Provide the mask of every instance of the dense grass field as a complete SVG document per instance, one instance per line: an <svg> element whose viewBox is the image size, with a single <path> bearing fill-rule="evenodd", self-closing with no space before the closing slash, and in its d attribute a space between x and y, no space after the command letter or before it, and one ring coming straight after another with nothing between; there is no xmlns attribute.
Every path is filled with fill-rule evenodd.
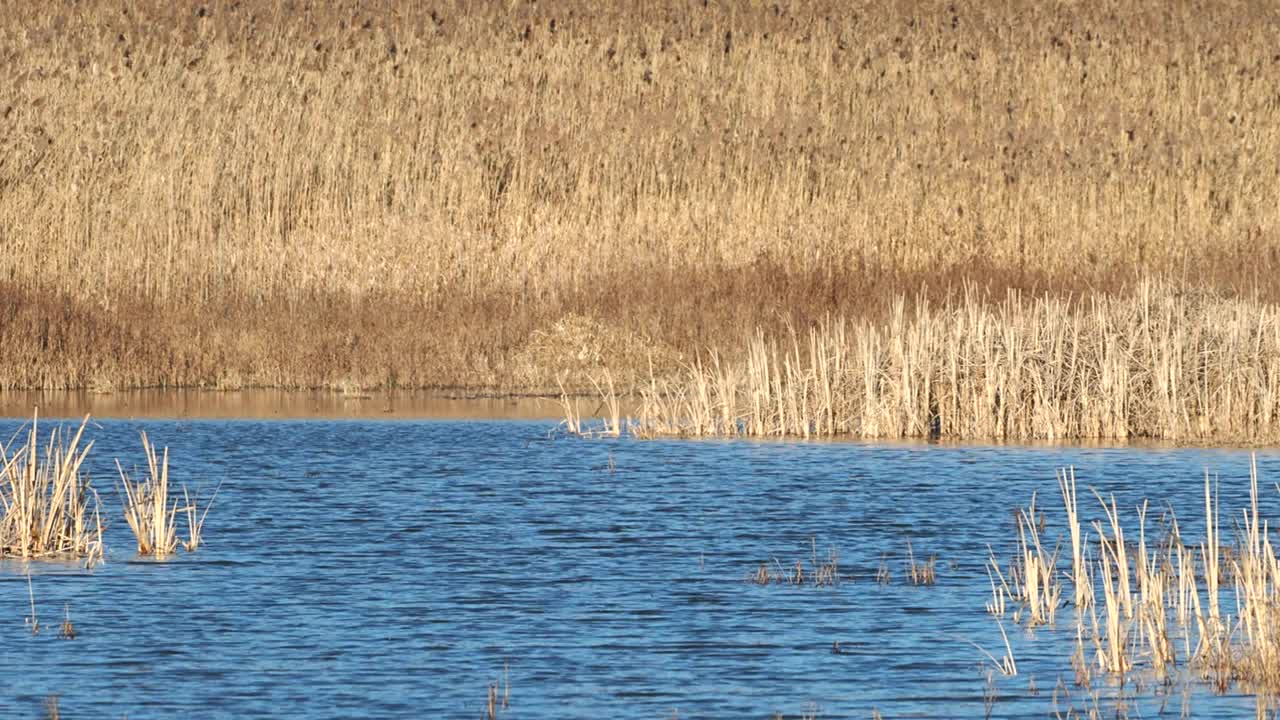
<svg viewBox="0 0 1280 720"><path fill-rule="evenodd" d="M741 358L758 329L772 338L834 318L879 322L901 298L938 305L970 283L979 302L1003 302L1009 288L1059 296L1132 295L1143 279L1156 278L1173 292L1206 291L1265 307L1280 298L1280 7L1264 2L1097 2L1061 9L1030 2L935 3L892 10L879 3L645 3L602 9L595 3L448 3L100 2L36 4L5 0L0 19L0 387L458 387L529 391L553 389L558 375L577 388L608 366L623 387L678 368L711 348Z"/></svg>

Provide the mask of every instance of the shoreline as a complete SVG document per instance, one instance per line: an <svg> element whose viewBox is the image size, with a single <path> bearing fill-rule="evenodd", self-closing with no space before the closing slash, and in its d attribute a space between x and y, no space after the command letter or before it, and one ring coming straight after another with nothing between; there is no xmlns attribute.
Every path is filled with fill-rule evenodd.
<svg viewBox="0 0 1280 720"><path fill-rule="evenodd" d="M558 401L544 396L527 395L462 396L444 391L379 391L348 393L320 390L286 390L261 388L236 390L197 389L140 389L97 392L86 390L55 391L25 390L0 391L0 417L13 419L30 418L33 408L39 408L40 418L70 419L89 414L96 418L201 419L476 419L542 420L563 418Z"/></svg>

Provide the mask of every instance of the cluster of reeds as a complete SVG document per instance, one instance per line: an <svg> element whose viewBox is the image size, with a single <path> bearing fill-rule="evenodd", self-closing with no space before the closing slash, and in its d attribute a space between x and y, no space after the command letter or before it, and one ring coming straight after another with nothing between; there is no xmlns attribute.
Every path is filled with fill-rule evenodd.
<svg viewBox="0 0 1280 720"><path fill-rule="evenodd" d="M87 472L82 472L82 465L92 446L92 441L80 446L88 419L87 415L73 435L57 427L50 433L42 448L37 415L32 418L25 444L15 449L12 440L8 446L0 445L0 502L3 512L0 522L0 557L35 559L67 557L79 558L91 565L103 558L102 532L103 527L98 498Z"/></svg>
<svg viewBox="0 0 1280 720"><path fill-rule="evenodd" d="M676 380L653 379L641 390L642 404L631 431L638 436L810 436L1002 438L1039 439L1152 437L1179 440L1276 440L1280 431L1280 306L1181 292L1164 284L1142 283L1131 296L1073 299L1013 294L993 305L971 290L940 305L921 301L912 310L900 299L885 323L834 320L782 339L756 334L743 358L732 363L716 353L694 363Z"/></svg>
<svg viewBox="0 0 1280 720"><path fill-rule="evenodd" d="M1073 555L1064 575L1074 586L1069 604L1075 608L1076 642L1071 659L1077 684L1088 687L1095 672L1122 677L1142 670L1162 682L1178 665L1189 667L1220 693L1237 683L1255 693L1280 693L1280 568L1266 521L1260 517L1256 458L1250 468L1250 505L1239 514L1233 549L1222 542L1217 492L1205 474L1205 538L1196 545L1185 544L1172 508L1162 518L1163 533L1153 542L1148 532L1148 503L1137 508L1137 543L1125 539L1123 516L1115 500L1095 493L1103 518L1093 523L1094 543L1082 534L1073 470L1064 470L1059 476ZM991 559L993 599L987 609L999 619L1007 602L1020 607L1014 619L1029 625L1055 622L1054 610L1062 593L1057 551L1047 552L1034 529L1034 508L1020 516L1019 555L1007 574ZM1223 610L1224 599L1234 602L1235 614Z"/></svg>
<svg viewBox="0 0 1280 720"><path fill-rule="evenodd" d="M20 320L0 326L3 346L0 386L175 385L459 385L525 383L551 391L558 367L519 368L534 335L571 316L607 319L620 332L599 359L570 344L541 356L596 371L603 362L644 370L643 349L742 351L743 328L879 311L886 296L969 277L987 278L996 286L1116 289L1141 274L1278 292L1277 179L1265 158L1280 155L1280 118L1268 82L1275 48L1274 7L1263 1L1193 0L1187 13L1169 13L1163 0L1107 1L1049 7L1025 0L996 5L858 3L854 10L812 4L651 2L642 4L417 2L322 3L284 14L263 0L191 7L141 0L124 11L98 3L75 3L50 14L40 3L17 3L0 18L6 75L0 125L0 226L5 228L0 294Z"/></svg>
<svg viewBox="0 0 1280 720"><path fill-rule="evenodd" d="M748 575L747 580L752 583L760 585L782 584L819 587L834 586L841 582L838 551L833 547L829 548L826 558L820 558L817 552L816 541L813 543L809 568L800 558L791 566L783 566L776 558L769 562L761 562L756 570Z"/></svg>
<svg viewBox="0 0 1280 720"><path fill-rule="evenodd" d="M57 426L41 446L39 432L39 417L37 412L25 433L26 443L19 447L0 444L0 557L28 559L78 558L90 566L104 559L103 529L99 498L83 465L94 442L81 443L89 419L87 415L73 434ZM187 538L180 542L187 551L194 551L201 545L203 526L218 490L202 503L183 486L181 506L169 483L167 447L160 458L144 432L141 441L147 461L147 473L135 481L117 461L125 518L137 541L138 554L161 556L172 554L179 544L175 519L182 512L187 520Z"/></svg>
<svg viewBox="0 0 1280 720"><path fill-rule="evenodd" d="M934 585L936 581L936 571L937 559L933 553L923 560L916 560L912 544L909 540L907 546L907 556L908 570L907 575L912 585Z"/></svg>
<svg viewBox="0 0 1280 720"><path fill-rule="evenodd" d="M599 399L593 414L601 417L597 424L584 419L580 404L581 397L570 396L561 382L558 401L564 416L559 427L568 436L585 438L594 437L620 437L623 431L624 423L621 417L621 399L615 387L612 375L606 371L603 385L594 376L590 380ZM610 455L611 468L613 461Z"/></svg>
<svg viewBox="0 0 1280 720"><path fill-rule="evenodd" d="M167 446L159 458L144 431L141 440L146 461L146 474L134 480L117 459L116 463L123 491L125 518L136 539L138 554L164 557L175 552L179 544L176 519L180 511L186 517L188 534L182 545L188 552L194 551L201 545L203 525L217 492L206 502L202 512L184 484L182 488L183 505L179 506L176 495L169 486L169 456Z"/></svg>

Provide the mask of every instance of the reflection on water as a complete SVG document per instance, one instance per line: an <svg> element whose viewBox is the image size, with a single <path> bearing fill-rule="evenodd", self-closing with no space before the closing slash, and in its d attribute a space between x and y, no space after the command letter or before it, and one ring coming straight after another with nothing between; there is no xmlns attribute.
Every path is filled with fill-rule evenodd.
<svg viewBox="0 0 1280 720"><path fill-rule="evenodd" d="M428 392L390 392L344 393L328 391L295 391L260 389L235 391L150 389L97 393L85 391L0 391L0 417L29 417L36 406L44 417L81 417L86 413L105 418L239 418L293 419L312 418L419 419L427 418L532 420L564 417L559 404L551 398L521 397L484 398L453 396ZM590 403L583 401L582 408L587 413Z"/></svg>
<svg viewBox="0 0 1280 720"><path fill-rule="evenodd" d="M820 717L975 717L985 714L981 646L1000 653L1003 640L983 608L990 592L984 567L988 543L1002 560L1014 552L1014 510L1039 489L1052 532L1062 528L1053 468L1076 465L1084 523L1102 516L1084 497L1087 484L1114 495L1123 510L1146 498L1173 503L1188 541L1198 541L1203 468L1221 473L1224 515L1247 502L1248 454L1225 450L982 447L909 444L585 441L549 438L552 421L104 421L94 426L90 468L109 512L108 563L89 572L59 564L31 566L41 623L53 629L68 607L78 635L72 642L24 631L29 592L21 565L0 565L0 663L14 669L0 695L0 716L37 717L47 695L58 694L67 717L485 717L489 683L509 671L511 718L691 717L710 718L795 717L815 707ZM142 461L136 431L145 428L156 444L170 446L174 482L223 486L205 527L207 547L168 563L138 562L111 483L116 456L126 465ZM1071 686L1072 610L1062 610L1057 629L1038 628L1034 637L1008 624L1021 675L998 683L992 717L1051 717L1053 688L1061 675L1078 710L1086 694ZM756 585L746 579L762 562L807 560L836 547L844 580L832 587ZM1254 709L1251 697L1213 695L1196 686L1190 691L1193 715L1238 716ZM918 554L938 554L937 585L917 588L904 582L908 539ZM1178 714L1178 687L1171 701L1146 690L1131 715L1154 716L1164 702ZM1259 454L1264 484L1280 478L1280 455ZM1274 492L1266 495L1263 510L1274 519L1280 505ZM885 554L893 582L875 580ZM1115 688L1098 679L1103 704ZM4 438L20 423L0 422Z"/></svg>

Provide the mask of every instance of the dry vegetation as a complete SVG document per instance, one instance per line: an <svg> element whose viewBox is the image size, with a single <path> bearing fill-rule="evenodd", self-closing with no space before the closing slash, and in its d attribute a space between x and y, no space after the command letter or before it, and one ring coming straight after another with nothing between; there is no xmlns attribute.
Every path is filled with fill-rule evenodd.
<svg viewBox="0 0 1280 720"><path fill-rule="evenodd" d="M1070 659L1078 686L1089 689L1097 676L1134 677L1161 685L1186 668L1221 694L1234 687L1274 699L1280 691L1280 569L1265 518L1259 516L1259 479L1255 460L1251 469L1250 504L1227 521L1236 528L1230 544L1222 538L1217 488L1206 474L1204 486L1204 538L1199 544L1185 540L1171 508L1150 522L1146 502L1137 509L1137 542L1125 539L1124 526L1130 521L1112 499L1093 493L1103 512L1080 551L1074 552L1068 573L1059 566L1058 554L1039 542L1037 528L1035 502L1019 515L1019 554L1005 572L991 559L993 597L986 609L999 620L1009 607L1017 606L1012 619L1029 627L1053 623L1067 577L1074 587L1073 600L1060 605L1074 607L1075 650ZM1058 476L1073 549L1081 531L1073 470ZM1015 666L1002 623L1007 662L991 660L1003 669Z"/></svg>
<svg viewBox="0 0 1280 720"><path fill-rule="evenodd" d="M38 418L33 418L25 444L15 448L16 438L0 446L0 558L40 559L61 558L83 558L89 566L103 558L102 532L103 528L98 498L88 475L81 467L94 443L80 444L88 420L87 416L73 435L58 427L50 433L42 448L38 431Z"/></svg>
<svg viewBox="0 0 1280 720"><path fill-rule="evenodd" d="M1142 284L1130 295L1075 300L1011 295L998 304L969 293L941 304L918 303L912 312L899 302L883 322L827 322L803 335L793 333L781 341L756 335L741 362L723 362L718 354L696 362L670 381L654 381L642 391L642 403L629 431L640 436L809 436L1009 438L1067 439L1156 437L1184 441L1275 441L1280 438L1280 306L1175 292L1167 287Z"/></svg>
<svg viewBox="0 0 1280 720"><path fill-rule="evenodd" d="M660 375L709 347L741 353L758 327L768 336L842 315L852 322L882 318L899 294L937 299L967 278L1002 296L1006 288L1122 293L1148 276L1273 300L1279 297L1280 96L1280 9L1264 2L1101 2L1059 9L1031 2L886 6L882 4L660 3L621 9L590 3L373 3L142 2L3 3L0 42L0 302L0 387L251 386L554 388L558 371L578 390L606 366L623 388L647 377L650 355Z"/></svg>
<svg viewBox="0 0 1280 720"><path fill-rule="evenodd" d="M105 559L100 500L84 464L94 442L81 443L90 418L86 416L74 433L57 425L42 443L38 415L6 444L0 441L0 557L26 560L81 559L90 567ZM217 489L201 503L198 490L194 496L182 486L183 503L180 507L176 494L170 489L168 448L160 457L143 432L142 441L148 471L135 481L116 460L122 485L120 494L125 517L136 538L138 554L162 557L172 554L179 543L175 519L180 512L187 516L188 538L181 543L187 551L195 551L201 544L204 523L216 497ZM26 442L17 447L17 438L25 434Z"/></svg>

